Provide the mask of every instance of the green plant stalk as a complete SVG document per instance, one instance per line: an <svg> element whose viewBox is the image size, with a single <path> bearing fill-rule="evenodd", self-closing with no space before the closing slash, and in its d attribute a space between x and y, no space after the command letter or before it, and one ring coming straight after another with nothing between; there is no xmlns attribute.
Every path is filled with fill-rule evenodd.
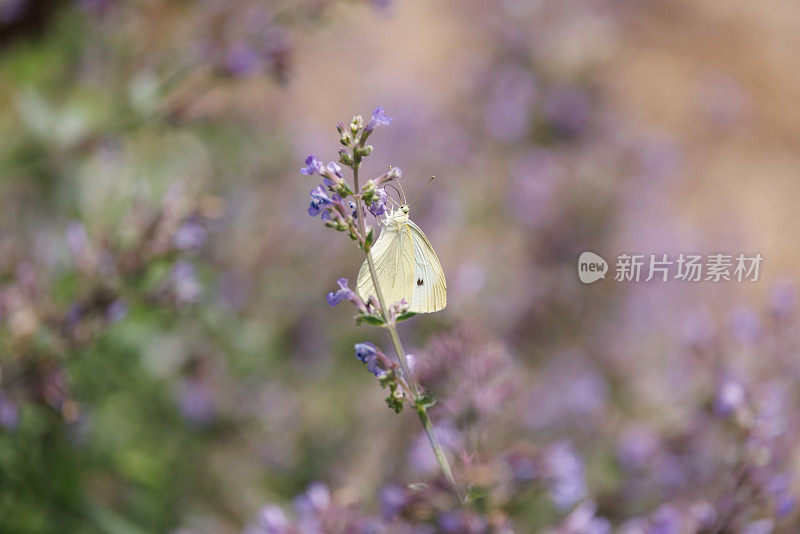
<svg viewBox="0 0 800 534"><path fill-rule="evenodd" d="M439 441L432 423L427 413L427 406L423 403L418 384L411 374L404 349L394 322L389 322L386 311L387 309L383 293L378 283L372 255L369 246L365 244L365 255L373 284L381 309L381 313L386 328L389 332L392 344L397 355L402 374L414 397L412 401L418 414L437 460L445 476L455 491L462 503L467 502L467 496L462 488L455 479L448 461ZM366 237L365 214L363 203L359 197L357 204L358 221L360 233ZM356 193L360 190L358 177L359 160L356 158L353 167L354 185Z"/></svg>

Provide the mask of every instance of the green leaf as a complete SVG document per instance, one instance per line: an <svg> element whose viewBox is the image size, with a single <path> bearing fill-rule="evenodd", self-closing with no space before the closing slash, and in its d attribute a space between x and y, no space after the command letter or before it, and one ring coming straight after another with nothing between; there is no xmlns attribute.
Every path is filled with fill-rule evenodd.
<svg viewBox="0 0 800 534"><path fill-rule="evenodd" d="M373 326L385 326L385 321L379 315L375 314L362 314L356 317L356 325L360 325L363 323Z"/></svg>
<svg viewBox="0 0 800 534"><path fill-rule="evenodd" d="M400 322L411 318L417 314L416 312L406 312L397 316L396 321L396 322Z"/></svg>

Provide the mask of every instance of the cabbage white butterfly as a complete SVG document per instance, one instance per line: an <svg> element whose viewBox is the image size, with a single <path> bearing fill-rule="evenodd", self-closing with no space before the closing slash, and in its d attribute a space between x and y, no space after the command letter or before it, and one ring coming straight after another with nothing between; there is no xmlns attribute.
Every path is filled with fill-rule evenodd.
<svg viewBox="0 0 800 534"><path fill-rule="evenodd" d="M381 221L383 228L371 251L375 265L376 274L387 305L403 299L410 305L409 311L419 313L435 312L445 308L447 300L445 278L441 265L431 244L421 229L409 217L410 208L406 203L389 212L386 218ZM356 287L358 295L366 301L375 291L366 259L359 272Z"/></svg>

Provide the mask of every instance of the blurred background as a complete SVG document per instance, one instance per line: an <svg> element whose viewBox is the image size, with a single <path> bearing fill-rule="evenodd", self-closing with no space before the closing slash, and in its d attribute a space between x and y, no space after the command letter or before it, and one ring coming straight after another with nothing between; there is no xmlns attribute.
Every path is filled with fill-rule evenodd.
<svg viewBox="0 0 800 534"><path fill-rule="evenodd" d="M798 532L800 342L795 324L800 153L797 54L800 44L800 5L791 0L756 3L742 0L510 0L496 1L0 0L0 533L140 533L549 532L568 533ZM298 173L307 154L334 161L339 140L334 125L380 106L395 122L374 132L364 175L377 176L390 164L402 167L404 188L413 197L433 174L438 178L413 206L412 215L435 246L448 280L448 307L440 313L416 317L400 325L406 348L417 356L417 377L440 400L431 412L459 479L472 488L473 502L462 508L442 481L416 416L387 410L380 387L353 355L353 343L370 340L391 353L385 331L353 325L352 310L324 301L340 276L354 280L362 259L357 248L307 215L308 193L319 181ZM763 255L757 282L578 282L576 260L587 249L613 262L620 253Z"/></svg>

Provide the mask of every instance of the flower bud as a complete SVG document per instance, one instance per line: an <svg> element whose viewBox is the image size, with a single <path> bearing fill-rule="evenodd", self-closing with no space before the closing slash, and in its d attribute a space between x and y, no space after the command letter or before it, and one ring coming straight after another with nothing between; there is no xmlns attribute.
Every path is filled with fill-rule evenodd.
<svg viewBox="0 0 800 534"><path fill-rule="evenodd" d="M354 154L358 157L364 157L369 156L372 152L373 148L371 144L363 147L356 147L354 150Z"/></svg>
<svg viewBox="0 0 800 534"><path fill-rule="evenodd" d="M354 136L364 125L363 118L359 115L357 115L352 118L350 125L350 130Z"/></svg>
<svg viewBox="0 0 800 534"><path fill-rule="evenodd" d="M339 152L339 159L341 163L347 166L353 166L353 160L351 155L346 149L340 148L338 152Z"/></svg>

